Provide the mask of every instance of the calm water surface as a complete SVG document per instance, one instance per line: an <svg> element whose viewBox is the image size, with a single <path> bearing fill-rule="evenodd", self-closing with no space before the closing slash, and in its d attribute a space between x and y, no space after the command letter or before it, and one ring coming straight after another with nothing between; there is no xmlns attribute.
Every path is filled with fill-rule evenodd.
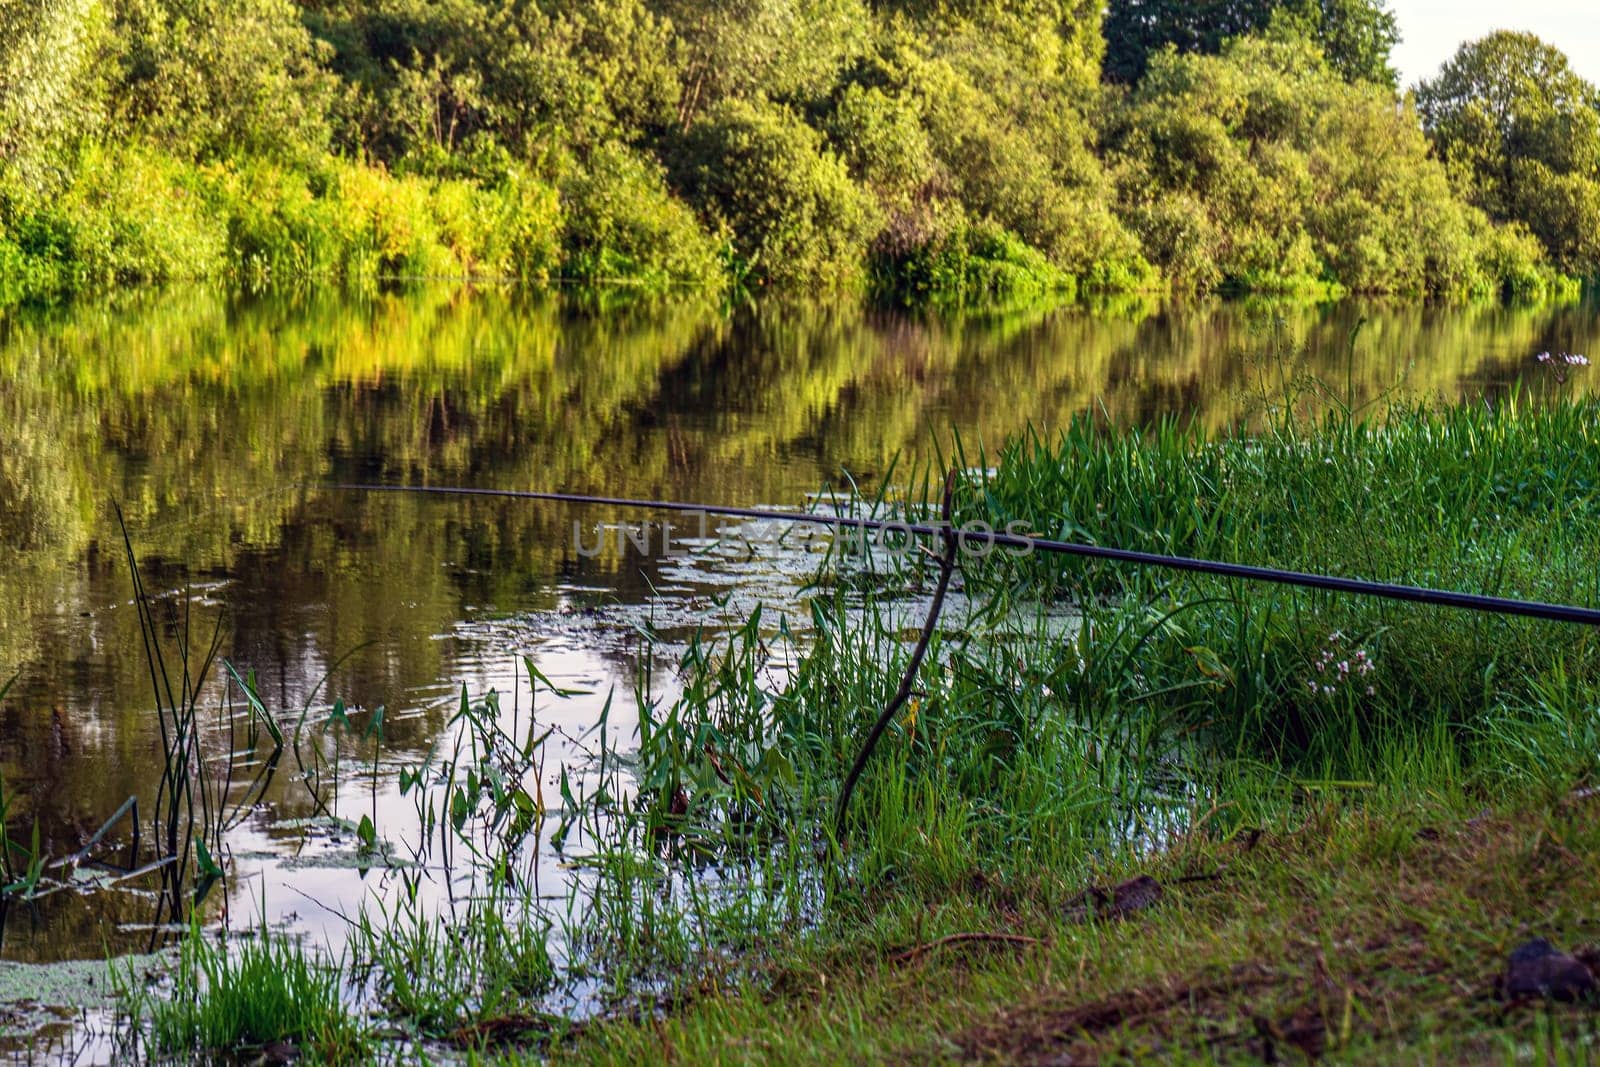
<svg viewBox="0 0 1600 1067"><path fill-rule="evenodd" d="M221 618L224 656L256 672L273 707L299 710L319 680L356 707L386 706L386 757L378 769L351 767L337 798L354 817L373 807L384 835L403 839L412 805L398 798L392 768L427 751L444 727L457 686L527 695L518 657L529 654L553 681L591 694L537 708L576 765L607 692L616 691L613 743L628 748L640 658L637 626L648 617L669 637L655 655L670 663L673 638L697 622L735 619L757 599L792 607L808 558L727 539L685 561L616 544L592 559L575 551L573 526L650 517L538 504L332 492L330 482L373 482L537 489L794 508L825 487L878 483L895 462L928 456L935 437L993 446L1028 424L1047 431L1086 411L1133 425L1175 415L1216 427L1250 423L1286 394L1314 404L1321 388L1358 403L1397 397L1500 403L1519 382L1535 395L1590 388L1583 369L1559 383L1531 359L1540 350L1600 353L1600 318L1593 303L1554 308L1119 304L993 319L929 320L870 311L767 308L730 314L694 304L593 314L554 300L451 288L372 297L232 298L209 291L179 292L0 318L0 680L21 673L0 711L0 771L21 802L13 833L37 816L47 854L75 852L129 795L154 795L162 751L113 503L120 504L174 640L185 609L198 630ZM232 879L212 910L268 917L335 945L366 894L385 892L385 874L352 868L348 839L303 824L311 809L304 787L284 774L230 838ZM57 894L7 916L0 959L41 963L145 947L150 901L134 893ZM657 687L670 697L671 671L657 671Z"/></svg>

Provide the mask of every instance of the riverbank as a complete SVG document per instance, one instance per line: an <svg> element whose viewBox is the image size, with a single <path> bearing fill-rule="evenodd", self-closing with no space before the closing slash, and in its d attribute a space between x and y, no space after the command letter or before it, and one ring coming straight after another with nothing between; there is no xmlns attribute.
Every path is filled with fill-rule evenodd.
<svg viewBox="0 0 1600 1067"><path fill-rule="evenodd" d="M1535 937L1576 955L1600 974L1600 929L1591 920L1600 903L1600 796L1555 788L1530 796L1505 796L1486 807L1457 791L1310 789L1298 795L1295 814L1265 826L1244 826L1219 834L1207 812L1147 861L1121 859L1093 871L1093 882L1073 884L1050 876L1012 881L975 872L964 890L918 902L864 928L781 947L748 977L718 981L713 976L655 1018L585 1027L550 1054L560 1062L1586 1062L1600 1027L1597 1007L1504 996L1499 986L1511 952ZM1159 888L1083 915L1087 885L1106 888L1152 878Z"/></svg>
<svg viewBox="0 0 1600 1067"><path fill-rule="evenodd" d="M590 1063L666 1054L687 1059L1093 1061L1150 1055L1181 1062L1325 1055L1336 1061L1514 1059L1526 1050L1581 1061L1597 1033L1595 1008L1507 1002L1496 990L1511 951L1538 937L1595 963L1596 742L1600 740L1595 638L1588 630L1134 570L997 555L962 567L967 596L1011 607L945 624L907 710L896 718L851 817L816 929L799 937L776 931L702 960L697 977L660 1019L582 1028L566 1055ZM1084 422L1056 438L1025 438L1000 451L995 471L956 514L1090 542L1593 605L1600 476L1592 403L1541 409L1514 403L1433 411L1405 408L1307 421L1291 416L1250 437L1162 428L1136 435ZM842 772L894 676L900 653L843 620L821 638L769 715L782 751L823 784ZM1016 623L1016 603L1043 588L1068 596L1081 615L1076 627ZM781 785L757 776L768 811Z"/></svg>
<svg viewBox="0 0 1600 1067"><path fill-rule="evenodd" d="M1206 284L1155 270L1135 252L1127 263L1083 262L1044 250L993 218L942 222L915 241L883 234L867 240L875 226L912 226L906 221L861 221L847 248L807 253L780 273L767 263L775 254L716 206L686 196L657 159L617 146L555 171L507 166L489 173L400 170L331 155L294 160L242 157L219 161L190 159L150 143L80 144L64 167L70 176L42 186L7 180L0 169L0 306L51 304L132 287L204 282L246 292L294 293L331 284L372 292L437 281L513 283L534 291L559 287L592 292L609 304L663 297L746 301L767 293L791 296L818 292L880 306L989 313L1058 307L1086 297L1203 292L1323 303L1353 293L1472 302L1569 302L1583 291L1579 280L1552 270L1520 232L1494 230L1477 217L1443 276L1425 276L1420 260L1401 273L1370 280L1313 260L1288 273L1217 274ZM773 157L762 164L781 169L789 164ZM779 204L778 213L802 210L796 204Z"/></svg>

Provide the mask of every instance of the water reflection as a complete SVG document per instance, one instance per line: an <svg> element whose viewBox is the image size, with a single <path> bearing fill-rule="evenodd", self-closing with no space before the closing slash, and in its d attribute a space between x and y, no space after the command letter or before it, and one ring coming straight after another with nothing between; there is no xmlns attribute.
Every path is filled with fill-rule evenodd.
<svg viewBox="0 0 1600 1067"><path fill-rule="evenodd" d="M746 504L794 505L847 471L868 483L956 426L969 447L995 444L1029 423L1047 430L1084 411L1135 424L1177 414L1214 427L1247 423L1283 396L1362 403L1390 393L1423 399L1499 398L1512 388L1589 390L1585 373L1559 387L1530 362L1536 351L1600 351L1595 306L1511 307L1164 305L1148 300L982 320L932 321L857 309L767 309L731 317L694 302L585 317L550 299L453 288L354 298L328 292L266 299L187 291L0 319L0 677L22 674L0 711L0 765L53 855L76 850L126 797L154 792L161 752L112 502L120 503L146 562L149 587L226 619L224 654L256 671L274 707L296 709L326 673L332 692L395 711L386 737L397 759L427 750L448 716L443 702L457 681L505 687L517 653L540 655L555 681L595 691L631 692L638 660L627 625L608 625L609 605L655 604L665 620L691 624L734 588L732 610L794 588L794 559L753 563L738 553L712 553L692 564L643 556L615 543L595 559L575 551L572 523L638 518L500 501L365 497L318 488L334 480L549 489ZM308 814L302 791L281 781L235 842L240 902L276 886L277 912L326 933L298 893L348 906L360 879L344 869L290 864L280 821ZM35 960L98 955L142 905L133 895L90 901L61 893L9 927L4 956ZM599 696L565 709L575 723L598 712ZM612 726L625 745L630 721Z"/></svg>

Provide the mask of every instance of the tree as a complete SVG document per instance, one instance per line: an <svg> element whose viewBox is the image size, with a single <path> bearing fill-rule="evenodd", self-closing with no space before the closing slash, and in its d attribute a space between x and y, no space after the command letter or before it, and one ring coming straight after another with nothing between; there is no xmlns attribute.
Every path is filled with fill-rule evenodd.
<svg viewBox="0 0 1600 1067"><path fill-rule="evenodd" d="M49 149L72 125L78 108L73 96L88 50L93 0L0 0L0 164L20 173L24 180L34 184L42 177Z"/></svg>
<svg viewBox="0 0 1600 1067"><path fill-rule="evenodd" d="M722 100L695 122L679 147L675 177L702 211L732 231L735 247L753 278L772 284L846 290L859 284L868 244L877 222L870 196L852 181L845 164L824 145L821 136L789 109L768 101Z"/></svg>
<svg viewBox="0 0 1600 1067"><path fill-rule="evenodd" d="M1600 273L1600 230L1593 224L1600 215L1600 91L1573 71L1565 54L1531 34L1501 31L1463 46L1432 80L1424 81L1417 90L1417 104L1427 133L1472 200L1496 219L1523 222L1537 235L1563 270L1589 275Z"/></svg>
<svg viewBox="0 0 1600 1067"><path fill-rule="evenodd" d="M1178 283L1199 289L1312 290L1330 284L1362 292L1448 295L1494 292L1537 277L1538 251L1515 232L1502 232L1455 195L1410 109L1396 108L1391 92L1379 86L1343 82L1309 41L1250 37L1233 42L1218 56L1158 54L1117 117L1112 134L1125 216L1142 239L1146 253Z"/></svg>
<svg viewBox="0 0 1600 1067"><path fill-rule="evenodd" d="M1153 54L1170 45L1181 54L1218 54L1230 39L1278 27L1302 31L1319 44L1331 66L1346 79L1394 86L1397 78L1388 58L1399 37L1396 19L1384 0L1111 0L1105 23L1107 46L1104 70L1107 80L1131 84L1142 78Z"/></svg>
<svg viewBox="0 0 1600 1067"><path fill-rule="evenodd" d="M113 48L105 89L116 118L123 125L140 129L181 153L217 157L239 154L277 154L288 157L309 157L327 148L329 107L335 88L334 80L322 67L323 54L302 24L299 11L291 0L116 0L112 28Z"/></svg>
<svg viewBox="0 0 1600 1067"><path fill-rule="evenodd" d="M1086 97L1098 88L1104 45L1102 0L892 0L884 6L915 25L916 35L936 52L952 54L975 50L1003 53L1019 78L1054 80L1074 98Z"/></svg>
<svg viewBox="0 0 1600 1067"><path fill-rule="evenodd" d="M803 102L827 93L844 64L864 51L869 35L868 9L863 0L656 0L655 6L669 19L683 48L685 63L679 119L685 130L705 109L724 98L763 95L778 102Z"/></svg>

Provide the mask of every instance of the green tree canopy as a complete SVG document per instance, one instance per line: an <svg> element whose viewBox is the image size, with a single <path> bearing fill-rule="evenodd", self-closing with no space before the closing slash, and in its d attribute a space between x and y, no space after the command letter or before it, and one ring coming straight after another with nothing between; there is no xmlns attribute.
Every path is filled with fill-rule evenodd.
<svg viewBox="0 0 1600 1067"><path fill-rule="evenodd" d="M89 51L94 0L0 0L0 162L22 173L32 183L38 182L46 165L46 150L72 127L84 125L81 104L73 97Z"/></svg>
<svg viewBox="0 0 1600 1067"><path fill-rule="evenodd" d="M863 0L655 0L655 7L670 21L680 44L683 61L680 122L686 129L698 114L722 98L763 95L773 100L801 102L825 95L847 63L864 53L870 39L869 11Z"/></svg>
<svg viewBox="0 0 1600 1067"><path fill-rule="evenodd" d="M154 137L176 150L214 157L268 153L301 158L327 149L328 110L336 85L322 64L326 57L302 24L299 10L291 0L115 0L109 5L114 13L104 91L117 123Z"/></svg>
<svg viewBox="0 0 1600 1067"><path fill-rule="evenodd" d="M1125 215L1141 237L1146 253L1175 279L1194 288L1298 289L1327 283L1366 292L1455 294L1524 286L1540 256L1517 233L1495 230L1481 213L1457 200L1410 109L1397 109L1389 89L1342 81L1309 40L1242 38L1218 56L1158 54L1118 120L1116 142Z"/></svg>
<svg viewBox="0 0 1600 1067"><path fill-rule="evenodd" d="M1229 40L1268 29L1277 22L1310 35L1321 47L1330 65L1348 80L1370 81L1393 86L1397 80L1389 56L1399 37L1397 23L1385 0L1111 0L1105 23L1106 51L1104 69L1107 80L1131 84L1142 78L1154 54L1171 45L1179 53L1218 54Z"/></svg>
<svg viewBox="0 0 1600 1067"><path fill-rule="evenodd" d="M1463 46L1435 77L1418 86L1417 102L1426 130L1469 197L1496 219L1520 221L1531 229L1565 270L1590 276L1600 273L1600 91L1573 71L1566 54L1531 34L1500 31Z"/></svg>
<svg viewBox="0 0 1600 1067"><path fill-rule="evenodd" d="M333 48L332 69L356 90L341 109L341 140L350 148L392 163L438 167L457 155L482 158L500 149L521 160L537 160L574 146L584 148L670 124L679 95L675 47L669 26L640 0L580 0L574 3L539 3L534 0L313 0L306 21Z"/></svg>

